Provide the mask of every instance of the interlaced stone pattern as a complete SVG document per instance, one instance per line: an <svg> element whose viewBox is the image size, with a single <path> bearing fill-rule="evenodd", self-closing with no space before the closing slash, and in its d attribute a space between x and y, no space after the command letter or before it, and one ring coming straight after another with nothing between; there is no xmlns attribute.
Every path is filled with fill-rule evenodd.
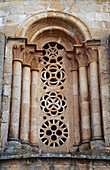
<svg viewBox="0 0 110 170"><path fill-rule="evenodd" d="M41 97L41 110L43 110L46 114L47 112L47 115L51 116L58 115L62 114L62 113L67 106L66 103L66 99L61 93L57 92L49 92L51 91L47 92L45 96Z"/></svg>
<svg viewBox="0 0 110 170"><path fill-rule="evenodd" d="M66 141L68 137L68 131L67 127L63 121L65 118L64 111L67 107L67 103L66 98L59 90L57 87L61 88L59 89L64 89L64 85L63 85L66 80L66 75L65 70L63 67L63 58L64 48L60 45L56 43L51 42L51 43L46 44L44 47L42 59L41 61L44 66L41 72L41 81L43 82L44 86L44 91L46 90L45 94L40 98L40 108L45 114L44 118L43 116L44 122L41 127L39 133L41 141L46 145L54 148L64 144ZM60 121L58 116L59 116L60 116L61 114ZM47 89L51 87L51 88L53 90ZM46 122L45 118L46 120L48 115L48 119Z"/></svg>

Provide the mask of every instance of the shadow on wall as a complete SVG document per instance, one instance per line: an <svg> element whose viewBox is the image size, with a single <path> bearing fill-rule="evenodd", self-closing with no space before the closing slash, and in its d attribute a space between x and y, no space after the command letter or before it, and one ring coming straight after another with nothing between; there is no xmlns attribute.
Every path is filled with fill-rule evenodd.
<svg viewBox="0 0 110 170"><path fill-rule="evenodd" d="M110 56L110 36L109 34L108 41L108 56Z"/></svg>

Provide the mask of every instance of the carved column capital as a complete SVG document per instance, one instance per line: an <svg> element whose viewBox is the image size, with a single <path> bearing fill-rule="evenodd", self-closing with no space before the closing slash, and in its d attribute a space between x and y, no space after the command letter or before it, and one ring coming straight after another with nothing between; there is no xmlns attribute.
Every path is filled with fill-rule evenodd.
<svg viewBox="0 0 110 170"><path fill-rule="evenodd" d="M87 57L86 56L84 47L76 47L76 55L75 55L78 62L78 66L80 67L84 67L87 66Z"/></svg>
<svg viewBox="0 0 110 170"><path fill-rule="evenodd" d="M38 71L39 69L38 70L39 58L36 56L34 56L31 62L31 69L34 70Z"/></svg>
<svg viewBox="0 0 110 170"><path fill-rule="evenodd" d="M29 66L31 66L31 62L34 57L34 48L30 46L31 47L27 46L26 46L22 53L23 61L23 65L26 66L24 65Z"/></svg>
<svg viewBox="0 0 110 170"><path fill-rule="evenodd" d="M77 71L78 69L78 65L77 60L72 60L72 67L71 71Z"/></svg>
<svg viewBox="0 0 110 170"><path fill-rule="evenodd" d="M76 62L75 56L75 52L71 51L68 51L67 53L67 57L71 62L72 66L71 67L71 71L77 71L78 67L77 60Z"/></svg>
<svg viewBox="0 0 110 170"><path fill-rule="evenodd" d="M97 62L98 55L98 51L97 47L87 47L86 50L86 54L88 61L88 63L95 62L93 61Z"/></svg>
<svg viewBox="0 0 110 170"><path fill-rule="evenodd" d="M12 50L13 54L13 60L16 61L14 60L19 61L23 62L22 53L22 52L25 47L24 45L14 45Z"/></svg>
<svg viewBox="0 0 110 170"><path fill-rule="evenodd" d="M34 56L31 62L31 69L34 70L39 71L39 62L40 62L43 51L36 51L35 53L34 51Z"/></svg>

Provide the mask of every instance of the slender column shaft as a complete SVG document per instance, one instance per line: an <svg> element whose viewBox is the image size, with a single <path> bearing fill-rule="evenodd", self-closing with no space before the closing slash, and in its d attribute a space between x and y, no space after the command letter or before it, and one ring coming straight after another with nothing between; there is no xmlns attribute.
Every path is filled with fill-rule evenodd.
<svg viewBox="0 0 110 170"><path fill-rule="evenodd" d="M93 61L95 62L91 62L90 65L90 78L91 94L91 111L92 127L92 138L95 139L93 138L97 139L101 138L102 134L101 129L101 120L100 109L99 98L98 83L98 79L97 66L97 62Z"/></svg>
<svg viewBox="0 0 110 170"><path fill-rule="evenodd" d="M1 32L0 33L0 118L2 116L1 113L1 108L2 94L2 88L3 82L2 84L3 78L3 71L4 59L4 55L5 49L4 51L5 47L5 34Z"/></svg>
<svg viewBox="0 0 110 170"><path fill-rule="evenodd" d="M22 97L21 112L21 120L20 135L20 139L21 141L25 141L28 142L29 140L29 123L30 107L30 67L26 66L24 66L23 69L23 78L22 93Z"/></svg>
<svg viewBox="0 0 110 170"><path fill-rule="evenodd" d="M86 143L86 141L90 140L90 120L89 109L88 94L87 78L87 74L86 67L80 67L79 69L79 73L80 89L80 95L81 111L81 123L82 139L83 143L85 141Z"/></svg>
<svg viewBox="0 0 110 170"><path fill-rule="evenodd" d="M80 129L79 125L80 121L79 114L79 108L78 95L79 97L78 90L78 75L77 71L73 71L72 73L73 77L73 131L74 129L73 139L74 145L76 145L80 143Z"/></svg>
<svg viewBox="0 0 110 170"><path fill-rule="evenodd" d="M20 61L14 61L13 66L13 87L12 98L11 113L10 126L10 130L9 137L12 138L18 139L19 133L19 124L20 110L20 106L21 90L21 76L22 72L21 63Z"/></svg>
<svg viewBox="0 0 110 170"><path fill-rule="evenodd" d="M30 122L31 121L30 136L30 142L33 144L37 144L38 134L38 71L34 71L33 69L32 74L32 79L31 94L31 118Z"/></svg>

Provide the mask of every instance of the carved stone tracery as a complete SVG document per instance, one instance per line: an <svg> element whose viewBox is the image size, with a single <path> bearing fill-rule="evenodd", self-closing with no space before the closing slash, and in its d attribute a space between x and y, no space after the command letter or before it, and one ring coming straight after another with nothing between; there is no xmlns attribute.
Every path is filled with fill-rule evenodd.
<svg viewBox="0 0 110 170"><path fill-rule="evenodd" d="M57 64L49 64L51 65L46 65L44 69L43 67L42 74L42 78L41 78L45 85L50 86L60 86L64 82L66 78L65 74L65 70L62 68L63 67Z"/></svg>
<svg viewBox="0 0 110 170"><path fill-rule="evenodd" d="M42 96L40 100L41 102L41 110L43 110L47 115L52 116L59 115L63 113L64 109L66 109L67 105L66 104L66 99L61 93L56 91L56 92L53 91L49 92L51 91L47 92L43 97Z"/></svg>
<svg viewBox="0 0 110 170"><path fill-rule="evenodd" d="M68 139L69 132L68 127L64 121L65 117L65 111L68 107L66 97L64 92L58 91L65 89L65 82L67 81L66 72L64 65L64 57L71 61L71 69L73 77L73 101L74 113L73 117L78 122L73 121L73 127L77 128L74 132L74 142L73 146L78 146L81 140L79 123L80 119L78 115L79 113L79 93L78 80L80 85L80 96L81 118L82 141L87 143L90 139L90 122L89 124L90 118L89 107L88 92L89 94L88 87L88 81L86 70L87 72L86 66L92 68L93 64L89 63L96 62L97 64L98 53L97 48L92 46L92 47L88 46L76 45L73 51L66 52L62 46L56 43L51 42L44 46L42 51L35 51L35 47L19 45L13 47L13 61L20 61L24 66L29 68L32 73L33 78L32 81L33 85L32 86L32 105L31 114L33 114L32 119L36 116L36 112L37 104L34 109L33 103L37 100L33 95L34 89L37 84L35 84L38 80L38 72L41 68L40 75L40 81L42 81L44 87L43 87L45 94L41 95L39 105L40 103L40 108L42 113L41 118L42 116L41 126L39 130L39 135L41 142L45 145L49 147L55 148L59 146L64 144ZM37 138L33 137L36 135L33 133L37 133L36 128L37 126L33 119L32 121L35 124L31 125L34 130L30 136L32 138L28 139L34 144L36 144ZM100 122L100 117L98 117L99 125L97 122L96 126L100 128L99 126ZM96 138L94 131L95 127L93 124L93 134ZM92 103L91 106L93 107L94 100L91 98ZM92 116L92 122L94 122L94 118ZM55 129L52 129L53 125ZM36 94L36 98L37 96L39 94ZM37 78L37 81L34 79ZM80 75L78 78L78 74ZM37 120L37 116L35 119ZM101 137L101 133L99 138ZM87 122L84 121L87 120ZM86 96L86 101L85 99ZM37 103L38 105L38 100Z"/></svg>
<svg viewBox="0 0 110 170"><path fill-rule="evenodd" d="M68 135L68 130L66 126L63 122L56 119L51 119L53 120L46 121L42 126L40 129L40 136L41 140L44 144L54 148L55 147L57 147L64 144L66 142Z"/></svg>
<svg viewBox="0 0 110 170"><path fill-rule="evenodd" d="M40 105L42 117L46 119L48 119L41 127L39 132L41 141L46 145L51 147L54 148L58 147L58 146L62 145L66 142L68 135L68 131L66 126L63 120L65 118L65 114L64 112L67 108L67 103L66 98L64 94L61 93L64 91L59 91L59 88L63 90L65 87L64 88L64 84L66 81L66 73L64 67L64 58L66 53L63 47L59 44L52 42L50 42L43 47L43 55L41 59L42 70L41 71L41 80L43 83L45 94L42 95L40 101ZM43 112L46 115L43 117ZM55 129L52 129L52 127L55 127ZM58 116L62 115L61 116L61 117Z"/></svg>

